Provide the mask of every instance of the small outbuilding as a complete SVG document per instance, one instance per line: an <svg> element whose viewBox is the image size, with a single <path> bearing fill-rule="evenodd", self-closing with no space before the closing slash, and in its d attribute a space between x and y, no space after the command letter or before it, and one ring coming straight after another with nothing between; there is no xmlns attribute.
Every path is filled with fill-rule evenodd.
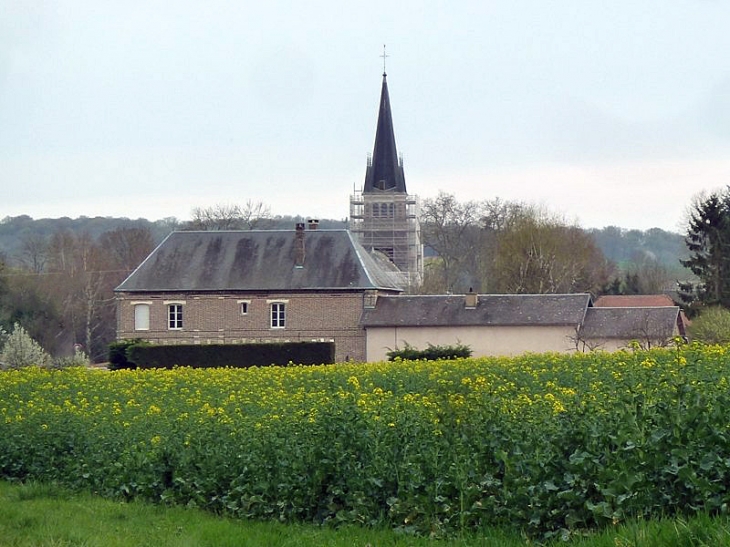
<svg viewBox="0 0 730 547"><path fill-rule="evenodd" d="M567 352L576 350L576 334L582 324L591 300L590 294L541 294L489 295L472 293L465 295L380 296L373 308L364 310L362 324L367 334L367 360L374 361L385 359L388 351L401 348L406 344L422 349L429 344L436 345L464 344L471 348L475 356L492 355L513 355L529 352Z"/></svg>
<svg viewBox="0 0 730 547"><path fill-rule="evenodd" d="M495 295L470 293L465 295L442 295L424 296L392 295L379 297L373 306L364 308L362 324L366 332L368 362L386 359L387 351L404 348L406 344L421 349L429 345L468 345L476 356L506 356L532 352L566 352L600 350L613 351L631 346L634 342L645 348L667 345L675 336L682 336L680 310L677 306L594 308L590 294L533 294Z"/></svg>

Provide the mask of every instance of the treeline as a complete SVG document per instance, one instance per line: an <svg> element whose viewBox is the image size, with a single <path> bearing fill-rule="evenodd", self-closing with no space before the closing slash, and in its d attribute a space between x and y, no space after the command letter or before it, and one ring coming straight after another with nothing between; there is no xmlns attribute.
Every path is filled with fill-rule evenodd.
<svg viewBox="0 0 730 547"><path fill-rule="evenodd" d="M62 228L46 238L36 234L24 239L24 244L13 262L0 259L0 326L9 332L17 323L53 357L71 355L79 348L96 361L104 359L109 342L115 338L116 316L113 290L154 248L155 240L149 227L124 227L109 230L94 238L89 232L77 233Z"/></svg>
<svg viewBox="0 0 730 547"><path fill-rule="evenodd" d="M676 291L677 280L687 279L691 274L679 261L687 255L683 236L655 228L645 232L609 227L599 230L585 230L546 210L527 204L497 200L461 202L452 194L440 193L436 198L424 200L421 211L423 240L428 247L423 292L430 293L477 291L491 293L558 293L589 292L593 294L646 294Z"/></svg>
<svg viewBox="0 0 730 547"><path fill-rule="evenodd" d="M88 234L93 240L106 232L122 228L141 228L149 230L154 241L158 243L173 230L188 229L290 229L298 222L304 222L309 217L299 216L258 216L254 218L237 214L236 206L220 206L206 209L195 209L193 219L185 222L173 217L152 221L141 218L134 219L110 217L80 217L73 219L68 217L36 219L25 215L0 219L0 255L7 264L22 266L33 257L34 241L46 240L58 231L68 231L78 234ZM623 271L629 271L637 265L647 261L653 261L680 277L687 273L678 260L687 258L688 253L683 234L653 228L646 231L609 226L604 228L583 230L590 235L605 257ZM347 220L320 219L320 227L324 229L347 228ZM425 232L426 245L434 256L435 252L430 246L431 236ZM480 219L476 217L470 221L477 225ZM260 212L266 214L268 208ZM428 225L429 221L425 220L424 225Z"/></svg>
<svg viewBox="0 0 730 547"><path fill-rule="evenodd" d="M635 264L651 260L675 272L685 273L679 260L689 257L684 235L655 228L644 231L633 229L626 229L614 226L610 226L599 229L591 229L587 230L606 257L623 269L629 269Z"/></svg>
<svg viewBox="0 0 730 547"><path fill-rule="evenodd" d="M292 229L297 222L305 222L305 216L271 216L255 218L236 216L236 206L218 207L205 209L195 209L193 219L184 221L171 217L153 221L141 218L134 219L110 217L80 217L73 219L68 217L35 219L27 215L12 217L6 217L0 221L0 256L6 264L19 267L36 267L31 263L37 259L37 248L41 248L55 233L65 231L76 234L84 234L92 239L96 239L106 232L121 229L135 228L147 230L157 244L173 230L250 229ZM347 224L346 220L323 219L320 223L321 228L344 228Z"/></svg>

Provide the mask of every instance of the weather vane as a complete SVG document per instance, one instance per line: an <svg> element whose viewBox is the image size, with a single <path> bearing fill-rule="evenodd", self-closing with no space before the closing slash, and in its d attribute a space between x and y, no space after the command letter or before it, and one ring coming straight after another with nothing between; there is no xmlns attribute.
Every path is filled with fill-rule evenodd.
<svg viewBox="0 0 730 547"><path fill-rule="evenodd" d="M383 59L383 75L386 75L386 58L390 56L386 54L386 46L384 43L383 48L383 53L381 56Z"/></svg>

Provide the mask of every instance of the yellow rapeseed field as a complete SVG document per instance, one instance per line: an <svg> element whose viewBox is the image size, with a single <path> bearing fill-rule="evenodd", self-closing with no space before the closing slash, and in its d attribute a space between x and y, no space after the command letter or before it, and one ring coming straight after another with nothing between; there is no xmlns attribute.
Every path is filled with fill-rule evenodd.
<svg viewBox="0 0 730 547"><path fill-rule="evenodd" d="M730 369L726 347L690 347L661 350L567 355L546 354L507 358L228 369L188 369L131 371L47 370L36 368L0 373L0 476L12 479L50 480L111 496L193 505L240 517L393 526L417 533L442 535L490 524L518 526L531 533L550 534L615 523L629 516L650 516L658 512L725 511L730 475L728 380Z"/></svg>

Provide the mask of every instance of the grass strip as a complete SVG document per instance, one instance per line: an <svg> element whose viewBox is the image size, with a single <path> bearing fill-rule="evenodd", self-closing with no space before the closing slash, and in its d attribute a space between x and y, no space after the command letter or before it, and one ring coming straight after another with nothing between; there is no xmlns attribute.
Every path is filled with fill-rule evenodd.
<svg viewBox="0 0 730 547"><path fill-rule="evenodd" d="M525 541L518 536L496 531L493 538L476 538L439 541L407 536L388 530L370 530L354 527L341 528L336 530L314 525L243 521L217 517L201 510L178 507L168 507L140 502L124 502L105 499L87 494L73 493L57 485L32 483L22 484L0 481L0 545L16 547L188 547L266 546L289 547L360 547L417 546L470 547L525 546Z"/></svg>
<svg viewBox="0 0 730 547"><path fill-rule="evenodd" d="M697 516L691 519L666 519L651 521L633 521L599 533L565 540L560 538L544 543L527 539L519 534L496 530L465 538L435 540L402 535L390 530L371 530L355 527L333 529L312 525L246 521L223 518L195 509L168 507L140 502L119 502L81 493L74 493L58 485L33 483L23 484L0 481L0 545L14 547L208 547L274 546L279 547L478 547L557 546L572 547L730 547L730 520L726 517Z"/></svg>

